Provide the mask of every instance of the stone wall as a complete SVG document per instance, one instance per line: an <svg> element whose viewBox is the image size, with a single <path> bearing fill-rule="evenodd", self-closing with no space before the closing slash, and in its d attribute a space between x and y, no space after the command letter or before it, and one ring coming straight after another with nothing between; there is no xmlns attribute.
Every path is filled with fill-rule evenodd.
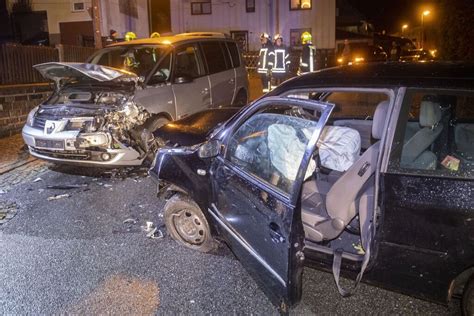
<svg viewBox="0 0 474 316"><path fill-rule="evenodd" d="M52 86L48 84L29 84L25 85L0 85L0 137L10 136L21 131L22 128L26 121L27 116L31 109L32 109L43 101L52 91Z"/></svg>

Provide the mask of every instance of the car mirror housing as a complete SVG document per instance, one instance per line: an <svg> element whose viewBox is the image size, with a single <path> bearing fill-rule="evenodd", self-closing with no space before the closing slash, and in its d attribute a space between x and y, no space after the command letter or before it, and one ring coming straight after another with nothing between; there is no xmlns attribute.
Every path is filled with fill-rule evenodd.
<svg viewBox="0 0 474 316"><path fill-rule="evenodd" d="M198 156L201 158L210 158L214 157L218 155L220 150L220 142L217 140L212 140L204 143L199 147L198 152Z"/></svg>

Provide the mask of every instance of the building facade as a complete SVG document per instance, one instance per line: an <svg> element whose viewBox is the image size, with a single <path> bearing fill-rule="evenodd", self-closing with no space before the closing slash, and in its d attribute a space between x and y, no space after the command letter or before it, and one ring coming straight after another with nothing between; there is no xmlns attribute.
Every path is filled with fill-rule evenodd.
<svg viewBox="0 0 474 316"><path fill-rule="evenodd" d="M8 9L14 23L15 33L15 39L20 42L27 43L41 34L47 34L49 45L62 44L94 46L94 30L91 12L92 0L33 0L27 1L7 0ZM99 0L100 14L100 29L102 36L108 36L111 29L116 30L122 38L127 31L134 31L138 37L149 37L148 12L148 0Z"/></svg>
<svg viewBox="0 0 474 316"><path fill-rule="evenodd" d="M209 1L196 0L171 0L171 28L173 33L204 31L224 32L230 34L238 40L244 50L256 51L260 46L259 36L263 31L273 36L278 33L284 37L284 43L294 48L300 47L300 36L305 30L313 35L313 43L319 49L335 49L335 22L336 8L334 0L216 0Z"/></svg>

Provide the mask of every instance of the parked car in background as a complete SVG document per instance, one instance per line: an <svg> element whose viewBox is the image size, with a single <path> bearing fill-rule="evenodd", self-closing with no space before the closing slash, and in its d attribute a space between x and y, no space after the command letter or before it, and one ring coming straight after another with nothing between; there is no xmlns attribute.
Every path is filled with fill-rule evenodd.
<svg viewBox="0 0 474 316"><path fill-rule="evenodd" d="M333 272L340 294L345 296L351 293L338 283L341 275L427 300L445 304L455 297L462 297L462 310L465 315L474 314L474 91L474 64L435 63L401 63L367 64L333 68L297 77L287 81L259 100L237 111L198 113L186 119L162 127L155 132L156 137L170 140L168 144L159 150L150 173L159 184L159 197L166 199L164 218L171 236L186 247L202 251L213 250L216 238L224 240L272 301L283 311L300 301L302 290L301 278L304 265Z"/></svg>
<svg viewBox="0 0 474 316"><path fill-rule="evenodd" d="M156 144L151 133L164 123L185 117L201 110L232 105L237 106L246 105L248 98L248 81L246 69L236 42L218 33L188 33L169 37L151 38L117 43L100 50L90 57L87 63L47 63L34 66L44 77L55 82L57 88L49 98L29 113L27 122L23 129L23 138L33 156L58 163L80 164L86 166L119 166L140 165L149 154L154 152Z"/></svg>
<svg viewBox="0 0 474 316"><path fill-rule="evenodd" d="M387 54L381 46L375 45L362 45L351 48L351 53L349 58L345 57L341 54L337 59L338 65L349 65L362 63L375 62L383 62L387 61Z"/></svg>
<svg viewBox="0 0 474 316"><path fill-rule="evenodd" d="M425 49L410 49L408 50L402 50L401 52L400 61L405 62L422 62L433 61L436 59L435 55L431 52Z"/></svg>

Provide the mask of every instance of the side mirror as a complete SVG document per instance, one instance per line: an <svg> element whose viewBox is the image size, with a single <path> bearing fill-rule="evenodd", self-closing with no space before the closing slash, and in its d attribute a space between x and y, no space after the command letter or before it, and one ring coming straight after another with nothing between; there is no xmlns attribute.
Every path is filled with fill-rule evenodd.
<svg viewBox="0 0 474 316"><path fill-rule="evenodd" d="M216 140L213 140L206 142L201 145L198 150L198 156L201 158L210 158L214 157L218 155L221 147L220 141Z"/></svg>
<svg viewBox="0 0 474 316"><path fill-rule="evenodd" d="M193 79L191 77L184 75L180 76L179 76L175 78L175 82L176 84L180 84L189 83L193 81Z"/></svg>

